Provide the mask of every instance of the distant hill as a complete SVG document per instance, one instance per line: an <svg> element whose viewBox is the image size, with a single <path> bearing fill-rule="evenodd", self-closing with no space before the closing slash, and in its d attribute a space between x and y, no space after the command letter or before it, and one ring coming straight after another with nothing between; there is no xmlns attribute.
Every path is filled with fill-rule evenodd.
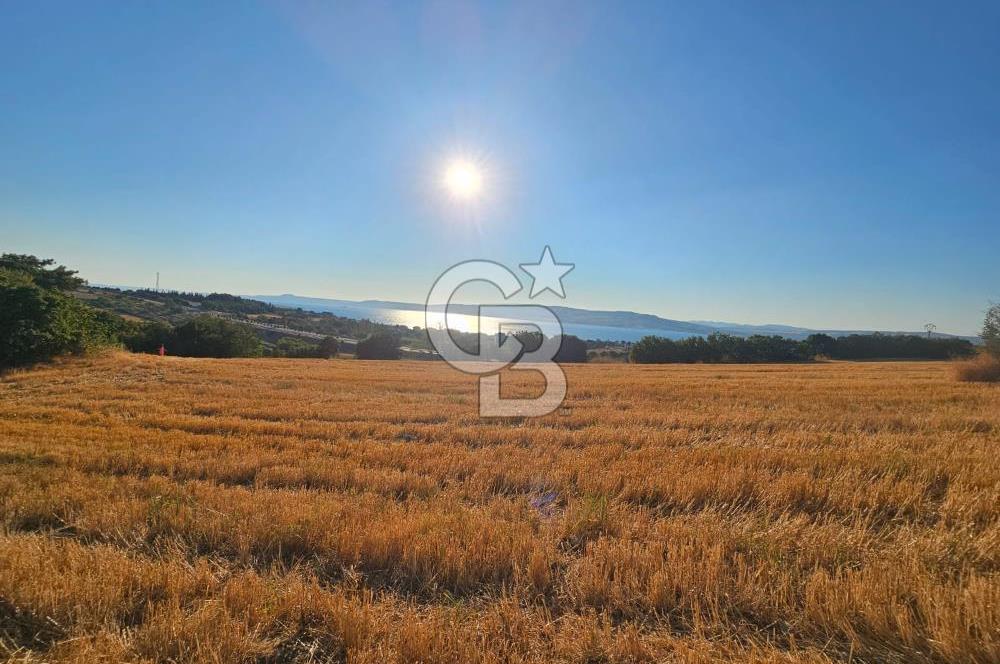
<svg viewBox="0 0 1000 664"><path fill-rule="evenodd" d="M567 332L586 338L603 338L614 340L614 336L599 337L587 333L615 335L620 329L621 339L634 338L635 334L625 334L625 330L650 335L658 334L672 338L681 338L691 336L706 336L714 332L722 332L739 336L762 335L777 335L794 339L803 339L813 333L824 333L834 336L880 333L893 335L910 334L924 334L923 331L813 329L779 324L754 325L717 321L684 321L664 318L656 315L625 311L590 310L563 306L549 306L566 327L578 326L580 330L567 329ZM247 297L279 306L318 311L329 311L341 316L367 317L376 322L392 311L420 312L424 310L424 304L378 300L353 301L282 294L278 295L251 295ZM452 304L450 310L458 314L476 315L477 305ZM934 333L938 337L956 337L979 343L978 337Z"/></svg>
<svg viewBox="0 0 1000 664"><path fill-rule="evenodd" d="M94 306L129 317L175 323L200 312L217 311L247 317L259 316L280 319L283 325L315 333L359 338L377 329L422 326L424 304L381 300L358 301L298 296L293 294L236 296L220 294L156 292L149 290L91 286L77 295ZM779 324L755 325L718 321L682 321L639 312L595 310L558 306L550 306L568 333L587 339L614 341L635 341L643 336L654 335L677 339L720 332L738 336L777 335L793 339L801 339L818 332L836 336L855 334L873 334L874 330L813 329ZM449 310L459 314L476 315L477 305L453 304ZM979 344L979 337L934 333L938 337L961 338ZM878 332L891 335L925 334L921 332L883 330ZM419 334L406 341L416 346L423 345ZM295 312L299 310L325 315L320 318ZM407 312L407 316L398 316L398 312Z"/></svg>
<svg viewBox="0 0 1000 664"><path fill-rule="evenodd" d="M305 338L313 341L329 336L349 344L377 332L391 333L399 337L404 346L418 350L430 348L425 333L368 319L364 316L339 316L325 310L294 306L286 308L259 300L220 293L199 293L120 288L109 286L86 285L79 288L71 294L94 308L106 311L133 321L158 322L176 326L196 316L207 314L222 317L251 325L267 345L287 336Z"/></svg>

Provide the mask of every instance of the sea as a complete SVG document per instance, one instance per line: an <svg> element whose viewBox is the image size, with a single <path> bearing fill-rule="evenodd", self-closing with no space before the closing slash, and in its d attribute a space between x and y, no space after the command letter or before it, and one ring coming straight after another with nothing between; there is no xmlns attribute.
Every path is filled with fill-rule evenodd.
<svg viewBox="0 0 1000 664"><path fill-rule="evenodd" d="M366 319L380 323L425 328L425 312L421 309L406 309L359 304L339 303L324 304L314 303L298 303L294 304L276 299L273 303L279 306L302 306L303 309L320 312L328 312L338 316L359 320ZM652 328L638 328L583 324L567 323L562 325L564 334L573 335L585 340L602 340L614 342L634 342L646 336L657 336L675 339L680 339L692 336L691 332ZM480 319L472 315L449 312L447 319L449 329L461 332L478 332ZM500 322L510 327L517 327L516 323L500 319ZM264 299L258 295L256 299Z"/></svg>

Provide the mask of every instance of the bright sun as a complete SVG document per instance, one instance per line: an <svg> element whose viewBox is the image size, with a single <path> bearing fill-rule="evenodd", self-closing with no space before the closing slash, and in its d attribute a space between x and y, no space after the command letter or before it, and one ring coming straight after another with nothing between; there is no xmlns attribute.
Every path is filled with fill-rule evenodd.
<svg viewBox="0 0 1000 664"><path fill-rule="evenodd" d="M478 196L482 190L483 178L480 169L473 163L462 160L458 160L451 163L446 169L443 180L443 185L450 195L457 199L470 200Z"/></svg>

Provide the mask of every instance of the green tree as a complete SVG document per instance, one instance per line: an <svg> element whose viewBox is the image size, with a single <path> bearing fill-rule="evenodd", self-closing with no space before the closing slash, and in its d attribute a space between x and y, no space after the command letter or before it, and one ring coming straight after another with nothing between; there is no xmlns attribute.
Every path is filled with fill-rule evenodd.
<svg viewBox="0 0 1000 664"><path fill-rule="evenodd" d="M172 337L173 351L168 346L168 352L179 356L224 358L239 357L257 357L263 354L263 345L251 327L210 315L202 315L185 322L174 329Z"/></svg>
<svg viewBox="0 0 1000 664"><path fill-rule="evenodd" d="M320 341L318 347L319 357L325 358L327 359L336 357L339 350L339 343L337 339L328 335Z"/></svg>
<svg viewBox="0 0 1000 664"><path fill-rule="evenodd" d="M30 272L0 268L0 367L8 367L42 361L59 354L76 353L113 341L115 332L113 323L108 316L99 314L75 299L52 288L46 288L37 283Z"/></svg>
<svg viewBox="0 0 1000 664"><path fill-rule="evenodd" d="M815 356L834 357L836 349L836 339L829 335L821 333L815 333L810 335L806 338L805 343L811 353Z"/></svg>
<svg viewBox="0 0 1000 664"><path fill-rule="evenodd" d="M32 255L26 255L6 253L0 256L0 270L6 270L23 273L42 289L49 289L63 291L72 291L84 284L84 280L76 276L76 271L70 270L62 265L49 269L56 262L51 259L40 259Z"/></svg>
<svg viewBox="0 0 1000 664"><path fill-rule="evenodd" d="M291 337L283 337L275 344L274 355L278 357L299 358L316 358L321 357L318 345L304 341L304 340Z"/></svg>
<svg viewBox="0 0 1000 664"><path fill-rule="evenodd" d="M981 335L986 347L987 351L996 357L1000 359L1000 304L993 304L988 310L985 318Z"/></svg>
<svg viewBox="0 0 1000 664"><path fill-rule="evenodd" d="M399 338L394 335L385 333L375 333L363 340L358 342L355 355L357 359L389 359L394 360L400 358Z"/></svg>
<svg viewBox="0 0 1000 664"><path fill-rule="evenodd" d="M158 321L152 321L137 324L125 332L121 337L123 344L129 351L147 353L157 353L162 345L168 353L174 353L173 342L174 329L168 324Z"/></svg>

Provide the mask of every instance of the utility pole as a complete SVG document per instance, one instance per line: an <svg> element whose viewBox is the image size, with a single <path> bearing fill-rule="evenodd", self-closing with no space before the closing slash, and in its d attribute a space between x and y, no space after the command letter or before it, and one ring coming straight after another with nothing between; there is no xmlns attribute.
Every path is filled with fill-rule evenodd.
<svg viewBox="0 0 1000 664"><path fill-rule="evenodd" d="M928 323L924 325L924 329L928 332L927 333L928 338L931 338L933 333L936 329L936 325L932 323Z"/></svg>

